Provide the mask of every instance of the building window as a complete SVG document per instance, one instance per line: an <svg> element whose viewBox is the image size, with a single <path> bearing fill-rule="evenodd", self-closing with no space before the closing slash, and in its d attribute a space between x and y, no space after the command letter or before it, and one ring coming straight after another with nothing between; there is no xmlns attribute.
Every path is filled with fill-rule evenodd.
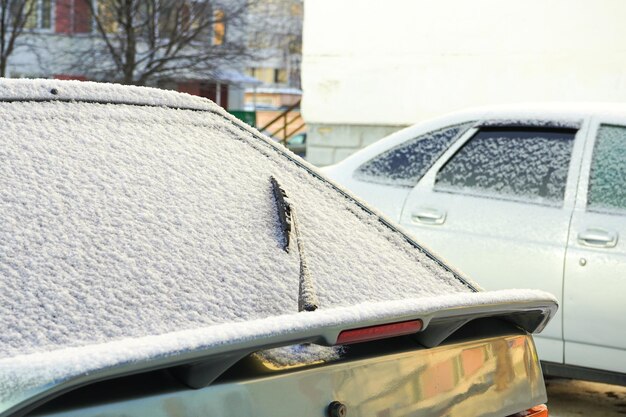
<svg viewBox="0 0 626 417"><path fill-rule="evenodd" d="M31 30L35 30L40 29L47 30L51 29L52 21L52 0L27 0L24 2L16 1L11 3L11 13L13 17L12 21L21 20L24 22L24 29ZM15 18L21 15L24 20Z"/></svg>
<svg viewBox="0 0 626 417"><path fill-rule="evenodd" d="M274 73L273 82L276 84L286 84L287 82L287 73L285 69L281 69L277 68L278 69L274 69Z"/></svg>
<svg viewBox="0 0 626 417"><path fill-rule="evenodd" d="M273 81L274 73L271 68L256 67L252 68L249 74L264 84L271 84Z"/></svg>
<svg viewBox="0 0 626 417"><path fill-rule="evenodd" d="M110 0L97 0L97 11L98 19L105 33L116 33L118 30L118 22L116 14L116 9L114 5Z"/></svg>
<svg viewBox="0 0 626 417"><path fill-rule="evenodd" d="M211 3L205 1L169 0L171 1L156 0L158 6L151 6L146 3L143 7L147 8L146 15L155 17L158 21L158 33L159 37L164 38L175 37L184 34L193 36L195 40L200 40L200 37L210 40L215 44L222 44L225 34L225 30L224 13L220 11L213 12ZM153 7L157 7L155 11Z"/></svg>
<svg viewBox="0 0 626 417"><path fill-rule="evenodd" d="M220 10L216 10L214 13L213 38L213 45L221 45L224 43L226 32L225 15L224 11Z"/></svg>

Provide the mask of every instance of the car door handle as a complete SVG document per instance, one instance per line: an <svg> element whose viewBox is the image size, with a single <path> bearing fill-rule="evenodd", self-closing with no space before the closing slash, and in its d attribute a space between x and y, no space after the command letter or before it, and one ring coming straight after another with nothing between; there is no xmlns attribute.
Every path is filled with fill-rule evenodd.
<svg viewBox="0 0 626 417"><path fill-rule="evenodd" d="M417 223L427 224L432 225L440 225L444 223L446 219L446 212L435 209L431 209L425 208L423 209L418 209L412 213L412 220Z"/></svg>
<svg viewBox="0 0 626 417"><path fill-rule="evenodd" d="M618 239L618 234L615 232L609 232L604 230L598 229L588 229L578 234L578 240L579 244L586 246L596 247L603 248L608 248L615 247L617 243Z"/></svg>

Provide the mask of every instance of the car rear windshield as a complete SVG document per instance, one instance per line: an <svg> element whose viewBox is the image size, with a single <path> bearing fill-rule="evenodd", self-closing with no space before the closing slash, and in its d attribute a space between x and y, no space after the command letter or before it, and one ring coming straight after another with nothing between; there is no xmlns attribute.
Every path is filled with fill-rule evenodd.
<svg viewBox="0 0 626 417"><path fill-rule="evenodd" d="M269 178L273 175L283 187L296 214L321 309L359 303L471 291L464 283L408 242L404 236L391 229L276 147L225 117L211 112L131 105L70 102L1 102L0 115L3 121L0 190L0 358L41 351L265 317L298 311L299 260L296 251L285 252L282 247L280 224Z"/></svg>

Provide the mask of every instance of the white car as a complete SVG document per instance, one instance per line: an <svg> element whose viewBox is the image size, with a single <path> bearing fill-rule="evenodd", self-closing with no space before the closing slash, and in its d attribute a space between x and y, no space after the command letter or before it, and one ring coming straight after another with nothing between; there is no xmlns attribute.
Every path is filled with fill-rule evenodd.
<svg viewBox="0 0 626 417"><path fill-rule="evenodd" d="M558 296L562 307L542 335L535 338L546 374L626 384L626 159L626 106L617 104L551 104L504 106L464 111L412 126L383 139L325 170L330 177L370 203L399 224L419 242L488 289L519 287L540 288Z"/></svg>

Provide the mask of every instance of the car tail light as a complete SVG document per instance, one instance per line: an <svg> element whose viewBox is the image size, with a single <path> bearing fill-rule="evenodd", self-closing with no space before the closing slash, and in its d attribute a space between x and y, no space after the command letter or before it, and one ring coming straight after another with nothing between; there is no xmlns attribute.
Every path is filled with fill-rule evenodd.
<svg viewBox="0 0 626 417"><path fill-rule="evenodd" d="M515 414L509 417L548 417L548 408L544 405L538 405L528 410Z"/></svg>
<svg viewBox="0 0 626 417"><path fill-rule="evenodd" d="M369 341L416 333L422 329L423 324L422 320L416 319L418 320L413 320L365 327L345 330L341 331L335 344L340 345L364 342Z"/></svg>

